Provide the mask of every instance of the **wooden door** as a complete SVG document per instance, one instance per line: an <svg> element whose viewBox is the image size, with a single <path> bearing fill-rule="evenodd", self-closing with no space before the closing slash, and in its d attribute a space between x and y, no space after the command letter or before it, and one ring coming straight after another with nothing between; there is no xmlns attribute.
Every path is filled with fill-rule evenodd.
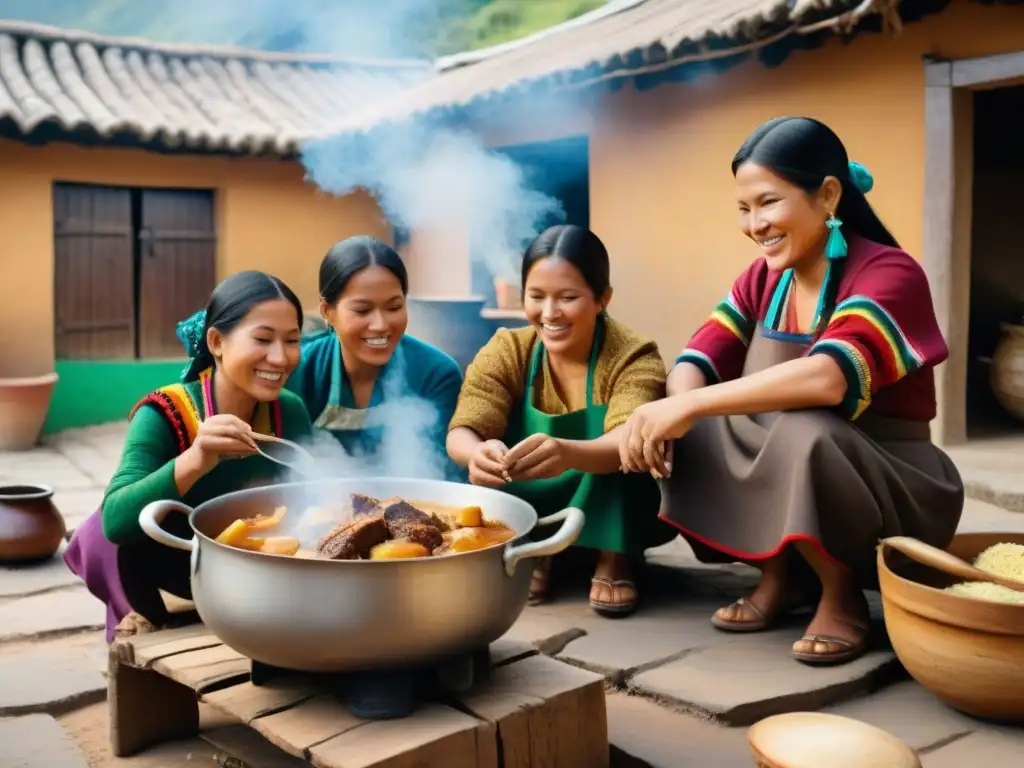
<svg viewBox="0 0 1024 768"><path fill-rule="evenodd" d="M209 191L187 190L143 190L141 194L141 221L139 235L141 273L139 295L139 356L143 358L181 357L183 349L175 334L176 324L205 306L215 285L215 259L216 237L214 225L213 196Z"/></svg>
<svg viewBox="0 0 1024 768"><path fill-rule="evenodd" d="M134 250L131 193L128 189L58 184L53 189L55 259L54 263L55 349L57 359L105 359L132 358L135 354ZM22 254L21 258L32 258L31 254Z"/></svg>

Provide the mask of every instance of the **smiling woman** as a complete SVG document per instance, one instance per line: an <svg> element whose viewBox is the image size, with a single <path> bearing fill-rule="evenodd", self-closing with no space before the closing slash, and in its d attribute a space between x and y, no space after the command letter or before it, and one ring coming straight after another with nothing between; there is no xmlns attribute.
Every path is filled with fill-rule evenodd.
<svg viewBox="0 0 1024 768"><path fill-rule="evenodd" d="M570 506L583 509L587 522L576 544L599 551L590 597L591 606L602 615L619 616L632 612L638 601L632 570L633 561L642 561L644 550L674 538L673 532L657 520L658 490L651 476L619 474L618 433L635 408L663 396L666 369L655 344L608 317L606 310L612 295L609 256L597 235L579 226L556 226L545 231L530 246L523 259L524 310L531 325L517 330L500 330L471 363L448 436L448 452L454 461L468 468L471 483L496 487L530 501L543 517ZM536 568L530 596L535 603L547 598L550 560Z"/></svg>
<svg viewBox="0 0 1024 768"><path fill-rule="evenodd" d="M331 330L304 341L302 359L286 386L301 397L318 428L329 431L350 454L372 455L378 450L388 423L388 401L413 398L434 408L433 425L428 428L428 442L444 457L444 435L462 383L462 374L457 362L441 350L406 334L408 278L404 263L394 249L373 237L359 236L334 244L323 258L319 273L320 311Z"/></svg>
<svg viewBox="0 0 1024 768"><path fill-rule="evenodd" d="M179 384L169 385L145 397L134 409L119 466L109 484L101 506L76 532L64 557L69 566L107 606L107 640L111 641L118 626L124 632L162 626L168 617L159 589L190 599L189 554L157 544L146 537L137 522L143 506L158 500L177 500L193 507L223 494L279 480L280 466L256 454L253 431L302 441L312 433L309 417L299 398L281 388L298 363L302 310L294 293L278 278L250 270L230 276L215 289L205 310L179 325L178 331L191 359ZM169 531L191 538L186 518L178 514L164 522Z"/></svg>
<svg viewBox="0 0 1024 768"><path fill-rule="evenodd" d="M864 197L874 183L864 167L850 161L839 137L825 125L810 118L780 118L757 128L732 161L742 231L755 243L759 255L691 339L668 378L668 399L638 408L621 435L622 465L639 472L658 464L666 444L672 445L674 471L662 487L662 517L677 527L704 561L742 561L759 567L764 575L753 594L717 611L711 620L720 630L761 631L805 604L816 605L815 617L793 649L795 659L813 664L851 661L867 649L869 612L861 589L877 588L875 548L880 538L905 534L943 548L951 540L962 510L964 489L953 462L930 441L929 424L936 410L933 368L947 357L924 270L897 244Z"/></svg>

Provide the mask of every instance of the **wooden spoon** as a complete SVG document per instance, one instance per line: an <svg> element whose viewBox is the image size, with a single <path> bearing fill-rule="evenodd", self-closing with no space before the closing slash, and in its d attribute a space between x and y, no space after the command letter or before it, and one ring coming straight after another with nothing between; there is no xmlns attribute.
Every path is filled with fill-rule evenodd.
<svg viewBox="0 0 1024 768"><path fill-rule="evenodd" d="M921 541L910 537L897 536L882 540L882 545L891 547L919 563L956 576L966 581L976 581L994 583L1015 591L1024 592L1024 582L1022 582L988 573L964 561L952 554Z"/></svg>
<svg viewBox="0 0 1024 768"><path fill-rule="evenodd" d="M253 432L252 437L258 442L270 443L286 447L302 458L297 461L289 461L264 451L257 444L257 450L259 454L274 462L297 470L301 472L317 461L308 451L298 444L292 441L274 436Z"/></svg>

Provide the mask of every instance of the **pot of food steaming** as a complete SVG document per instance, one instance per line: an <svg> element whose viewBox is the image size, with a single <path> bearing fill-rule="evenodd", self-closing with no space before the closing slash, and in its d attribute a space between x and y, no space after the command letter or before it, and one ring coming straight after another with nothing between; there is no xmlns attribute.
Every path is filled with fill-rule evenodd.
<svg viewBox="0 0 1024 768"><path fill-rule="evenodd" d="M227 494L192 509L177 501L159 501L146 506L139 516L142 529L158 543L191 552L191 587L196 608L205 625L224 643L245 656L274 667L315 672L332 672L420 664L485 647L510 629L526 605L534 558L557 554L575 542L584 525L584 513L571 507L541 520L529 503L497 490L451 482L411 479L371 478L274 485ZM168 533L159 523L171 512L187 513L193 537L190 541ZM526 538L538 525L561 524L550 537L534 541Z"/></svg>

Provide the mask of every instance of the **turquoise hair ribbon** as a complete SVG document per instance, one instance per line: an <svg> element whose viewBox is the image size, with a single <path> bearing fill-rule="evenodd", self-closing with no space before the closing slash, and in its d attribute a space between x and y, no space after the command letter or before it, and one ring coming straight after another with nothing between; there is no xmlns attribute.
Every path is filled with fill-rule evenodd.
<svg viewBox="0 0 1024 768"><path fill-rule="evenodd" d="M206 367L204 358L208 355L205 336L206 316L205 310L201 310L187 319L178 323L176 327L176 336L183 345L189 360L181 375L181 382L186 382L197 379L201 370L193 370L199 367Z"/></svg>
<svg viewBox="0 0 1024 768"><path fill-rule="evenodd" d="M849 176L851 181L855 188L865 195L871 191L874 185L874 179L871 173L866 167L859 163L851 161L848 165Z"/></svg>

